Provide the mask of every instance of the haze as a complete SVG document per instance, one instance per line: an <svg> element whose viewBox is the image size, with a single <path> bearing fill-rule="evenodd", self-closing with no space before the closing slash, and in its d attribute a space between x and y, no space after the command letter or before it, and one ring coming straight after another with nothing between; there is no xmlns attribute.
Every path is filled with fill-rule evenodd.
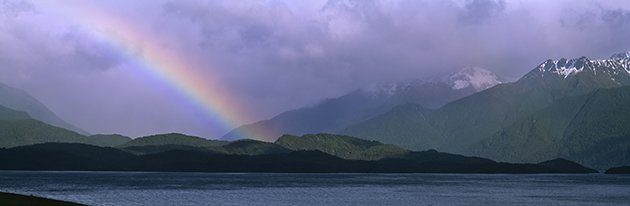
<svg viewBox="0 0 630 206"><path fill-rule="evenodd" d="M169 50L185 61L195 62L199 66L190 71L216 80L223 94L243 104L240 110L248 116L239 123L247 123L270 117L287 110L314 104L324 99L338 96L366 85L428 78L454 71L466 66L480 66L511 80L516 79L548 58L587 56L591 58L604 58L630 47L630 4L623 0L578 1L572 0L542 1L531 0L513 1L478 0L395 0L373 1L368 0L258 1L147 0L137 1L63 1L64 6L44 1L0 0L0 82L25 90L37 98L66 121L92 133L118 133L135 137L158 133L179 132L211 138L218 138L231 129L217 123L217 117L210 116L179 91L160 79L139 71L137 59L124 56L120 48L107 41L107 36L116 31L100 30L97 25L78 24L82 16L98 11L120 19L149 34L146 38L159 47ZM127 45L141 52L143 45ZM79 12L64 13L70 7Z"/></svg>

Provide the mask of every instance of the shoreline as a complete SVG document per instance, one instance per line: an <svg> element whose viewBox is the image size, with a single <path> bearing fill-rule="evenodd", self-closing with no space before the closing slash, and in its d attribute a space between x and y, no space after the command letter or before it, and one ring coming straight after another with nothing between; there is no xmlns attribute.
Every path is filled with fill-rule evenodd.
<svg viewBox="0 0 630 206"><path fill-rule="evenodd" d="M585 175L600 174L609 175L615 173L605 173L605 171L595 170L598 172L585 173L563 172L281 172L273 172L227 171L180 171L166 170L162 171L158 170L32 170L10 169L0 169L0 172L37 172L60 173L188 173L195 174L193 173L204 174L410 174L443 175L461 175L465 174L470 175Z"/></svg>
<svg viewBox="0 0 630 206"><path fill-rule="evenodd" d="M25 205L34 206L85 206L84 204L52 199L30 195L19 194L7 192L0 192L0 203L3 205L22 205L27 206Z"/></svg>

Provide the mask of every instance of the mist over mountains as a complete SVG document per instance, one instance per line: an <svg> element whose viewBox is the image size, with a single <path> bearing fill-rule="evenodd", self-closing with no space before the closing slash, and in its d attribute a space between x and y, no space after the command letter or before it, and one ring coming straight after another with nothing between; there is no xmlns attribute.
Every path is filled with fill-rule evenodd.
<svg viewBox="0 0 630 206"><path fill-rule="evenodd" d="M82 134L88 134L81 129L66 122L57 116L51 111L43 104L26 92L22 90L8 86L4 84L0 83L0 105L9 108L20 111L24 111L34 118L47 123L55 126L60 127L78 132Z"/></svg>
<svg viewBox="0 0 630 206"><path fill-rule="evenodd" d="M564 157L601 168L614 165L630 163L627 153L628 121L630 117L630 101L627 97L630 87L630 62L627 53L619 53L607 59L590 60L585 57L570 59L548 60L542 63L516 82L501 84L483 91L449 103L438 109L429 109L417 104L408 104L399 106L386 113L360 123L347 127L344 133L355 136L416 149L434 149L462 154L472 154L506 161L529 162L552 157Z"/></svg>
<svg viewBox="0 0 630 206"><path fill-rule="evenodd" d="M468 67L447 76L438 78L364 87L337 98L327 99L316 105L282 113L271 119L240 127L222 138L229 140L244 138L232 135L244 130L258 134L270 135L263 137L249 137L268 141L244 140L234 141L212 140L180 134L157 134L134 139L119 135L97 135L89 136L55 116L42 104L23 91L5 86L1 87L0 118L0 147L9 148L52 142L77 143L116 148L135 155L157 154L177 150L237 155L287 154L292 151L317 150L344 159L379 160L384 158L401 157L412 151L436 150L444 152L488 158L499 161L522 163L534 163L559 158L563 158L599 169L630 165L630 63L630 51L613 55L609 58L592 60L586 57L552 59L546 60L516 81L507 83L495 74L478 67ZM317 133L336 133L350 136L326 135Z"/></svg>
<svg viewBox="0 0 630 206"><path fill-rule="evenodd" d="M0 4L0 61L2 65L0 82L27 91L65 121L91 133L118 133L130 136L143 136L158 133L176 132L216 138L222 136L237 126L273 117L281 112L314 104L324 98L339 97L366 85L409 81L450 73L471 65L486 68L510 80L516 80L544 59L563 57L607 57L613 52L626 50L630 44L628 17L630 5L623 1L595 0L581 1L567 0L545 1L510 0L391 0L235 1L188 0L82 1L75 4L60 4L47 1L23 0L3 0ZM225 98L241 103L232 116L241 116L234 124L223 125L201 105L194 105L194 92L181 91L181 85L190 82L183 78L165 82L162 75L152 75L156 66L204 79L199 87L224 95L209 104ZM444 104L437 102L424 106L434 109ZM172 64L177 62L191 64L186 66ZM217 108L221 112L229 109Z"/></svg>
<svg viewBox="0 0 630 206"><path fill-rule="evenodd" d="M239 127L224 136L223 139L255 138L272 141L284 134L300 135L325 132L330 133L338 133L348 126L363 121L367 120L382 114L397 106L405 104L417 104L429 108L437 108L447 103L491 87L500 83L504 80L491 72L480 67L466 67L459 71L446 76L425 80L418 80L407 82L367 86L340 97L325 100L316 105L282 113L270 119ZM242 132L267 135L260 137L245 137L239 136Z"/></svg>

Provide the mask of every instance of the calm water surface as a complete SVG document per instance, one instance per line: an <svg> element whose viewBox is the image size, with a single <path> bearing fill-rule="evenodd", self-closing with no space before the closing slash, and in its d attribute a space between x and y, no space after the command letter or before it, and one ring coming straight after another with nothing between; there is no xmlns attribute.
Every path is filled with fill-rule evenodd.
<svg viewBox="0 0 630 206"><path fill-rule="evenodd" d="M531 205L630 205L630 176L597 174L589 175L470 175L448 174L311 174L185 173L105 172L46 172L0 171L0 191L29 194L93 205L363 205Z"/></svg>

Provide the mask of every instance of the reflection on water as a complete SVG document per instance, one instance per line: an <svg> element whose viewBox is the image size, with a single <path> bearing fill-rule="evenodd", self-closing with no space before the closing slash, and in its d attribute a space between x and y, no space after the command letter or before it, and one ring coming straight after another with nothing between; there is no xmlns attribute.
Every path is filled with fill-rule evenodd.
<svg viewBox="0 0 630 206"><path fill-rule="evenodd" d="M597 174L581 175L485 175L455 174L290 174L214 173L164 173L130 172L46 172L0 171L0 191L28 194L83 203L91 205L507 205L627 205L630 201L630 176Z"/></svg>

